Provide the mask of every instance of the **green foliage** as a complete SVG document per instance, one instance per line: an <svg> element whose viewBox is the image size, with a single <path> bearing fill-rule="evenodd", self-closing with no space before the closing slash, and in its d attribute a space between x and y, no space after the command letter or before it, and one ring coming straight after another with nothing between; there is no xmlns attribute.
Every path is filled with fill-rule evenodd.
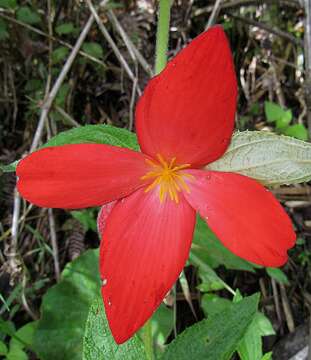
<svg viewBox="0 0 311 360"><path fill-rule="evenodd" d="M6 345L3 341L0 340L0 355L6 355L8 353L8 349Z"/></svg>
<svg viewBox="0 0 311 360"><path fill-rule="evenodd" d="M92 302L100 296L100 281L98 267L98 250L89 250L71 263L67 264L62 274L60 282L56 285L48 290L44 296L41 308L41 318L38 322L38 326L34 338L34 349L39 355L41 360L59 359L66 360L82 360L82 341L85 329L85 325ZM162 304L151 319L152 328L155 344L158 348L162 347L167 336L171 330L173 322L172 317L172 311L168 310ZM110 331L108 337L111 339ZM102 343L99 341L98 346Z"/></svg>
<svg viewBox="0 0 311 360"><path fill-rule="evenodd" d="M85 42L82 47L82 50L86 53L96 58L101 58L103 55L103 50L100 44L93 42Z"/></svg>
<svg viewBox="0 0 311 360"><path fill-rule="evenodd" d="M98 250L89 250L71 263L67 264L62 274L60 282L48 290L44 296L41 308L41 318L38 323L38 327L35 333L34 344L34 349L39 355L41 360L59 359L66 360L81 360L82 356L82 341L84 332L84 328L90 306L94 298L100 295L100 281L98 269Z"/></svg>
<svg viewBox="0 0 311 360"><path fill-rule="evenodd" d="M16 161L8 165L6 165L0 164L0 176L1 174L1 173L12 172L14 172L16 168L16 166L18 162L19 161Z"/></svg>
<svg viewBox="0 0 311 360"><path fill-rule="evenodd" d="M226 248L222 244L216 236L208 227L206 223L203 219L198 216L193 240L193 244L191 249L191 253L201 260L204 263L208 265L213 268L216 268L220 265L224 265L228 269L254 271L253 265L246 261L238 257L232 253ZM189 258L192 259L191 254ZM195 264L195 260L193 263Z"/></svg>
<svg viewBox="0 0 311 360"><path fill-rule="evenodd" d="M288 136L294 137L298 139L306 141L307 139L308 141L308 132L306 128L303 124L296 124L286 128L283 133Z"/></svg>
<svg viewBox="0 0 311 360"><path fill-rule="evenodd" d="M272 102L266 101L265 104L265 112L267 121L271 123L275 123L276 129L278 133L293 137L302 140L308 140L308 132L306 128L303 124L299 124L291 125L290 124L293 118L291 110L285 110L277 104Z"/></svg>
<svg viewBox="0 0 311 360"><path fill-rule="evenodd" d="M27 360L28 356L26 350L32 348L33 340L34 333L37 326L37 322L32 322L28 323L16 331L15 330L14 326L11 322L0 320L0 333L5 334L11 337L8 348L3 341L0 341L0 355L4 355L4 359L9 360Z"/></svg>
<svg viewBox="0 0 311 360"><path fill-rule="evenodd" d="M85 231L92 230L95 232L97 231L97 227L96 216L95 212L98 210L94 209L84 209L86 210L73 211L72 210L71 215L81 223L85 230Z"/></svg>
<svg viewBox="0 0 311 360"><path fill-rule="evenodd" d="M66 98L70 88L69 84L65 83L60 88L58 92L55 100L55 104L61 107L63 107L65 103Z"/></svg>
<svg viewBox="0 0 311 360"><path fill-rule="evenodd" d="M266 185L279 185L299 183L311 180L311 144L300 140L285 136L280 136L272 133L261 131L237 132L233 137L232 141L224 156L215 162L208 165L208 169L212 170L234 172L251 177L261 182Z"/></svg>
<svg viewBox="0 0 311 360"><path fill-rule="evenodd" d="M259 295L254 295L244 299L237 303L231 304L229 308L217 314L210 315L208 319L202 321L188 328L171 343L167 347L162 360L186 360L190 359L203 360L228 360L237 348L242 336L246 333L248 326L252 323L257 311Z"/></svg>
<svg viewBox="0 0 311 360"><path fill-rule="evenodd" d="M128 131L128 130L108 125L86 125L73 129L63 132L50 139L43 147L52 146L57 146L67 144L92 143L103 144L107 144L129 148L134 150L138 150L139 148L137 141L136 135Z"/></svg>
<svg viewBox="0 0 311 360"><path fill-rule="evenodd" d="M285 273L279 268L273 268L269 267L265 269L267 270L266 271L271 278L273 278L279 282L284 284L287 285L289 284L289 281Z"/></svg>
<svg viewBox="0 0 311 360"><path fill-rule="evenodd" d="M60 133L46 143L41 147L58 146L69 144L94 143L101 144L106 144L123 147L139 151L139 147L136 135L125 129L116 127L109 125L86 125L66 131ZM16 161L8 165L0 165L0 174L6 172L15 172L18 161ZM60 96L64 96L68 90L67 84L63 84L64 92L61 91L58 95L59 97L59 103L65 99Z"/></svg>
<svg viewBox="0 0 311 360"><path fill-rule="evenodd" d="M257 312L253 318L246 331L243 337L240 341L238 345L237 350L239 353L241 360L261 360L262 356L262 337L265 336L271 335L275 333L269 320L261 312ZM230 300L219 297L213 294L204 294L202 298L202 307L206 315L210 316L214 316L223 312L231 308L232 304ZM233 303L237 303L243 301L242 296L237 292L238 295L234 297Z"/></svg>
<svg viewBox="0 0 311 360"><path fill-rule="evenodd" d="M265 105L265 111L266 117L268 122L272 123L281 120L281 122L286 123L287 125L291 122L292 118L292 114L291 110L285 110L277 104L272 102L266 101L264 105Z"/></svg>
<svg viewBox="0 0 311 360"><path fill-rule="evenodd" d="M138 360L136 359L142 360L147 359L143 344L139 338L135 336L122 345L117 345L114 340L111 334L105 314L101 299L96 299L91 306L86 325L83 346L83 360Z"/></svg>
<svg viewBox="0 0 311 360"><path fill-rule="evenodd" d="M238 347L238 352L241 360L261 360L263 355L262 352L262 337L265 336L274 335L275 332L269 320L261 313L257 312L253 320L249 326Z"/></svg>
<svg viewBox="0 0 311 360"><path fill-rule="evenodd" d="M202 282L198 285L198 289L204 292L209 291L213 291L220 290L226 288L226 284L224 282L208 264L201 260L198 256L193 254L193 251L190 255L190 262L199 268L199 276Z"/></svg>
<svg viewBox="0 0 311 360"><path fill-rule="evenodd" d="M61 46L60 46L53 51L52 56L53 63L56 64L62 62L67 56L69 52L69 49L67 47Z"/></svg>
<svg viewBox="0 0 311 360"><path fill-rule="evenodd" d="M0 7L2 8L13 9L15 8L17 4L16 0L0 0Z"/></svg>
<svg viewBox="0 0 311 360"><path fill-rule="evenodd" d="M57 26L55 30L58 35L65 35L73 33L75 30L75 28L72 22L67 22L69 23L64 23L60 25Z"/></svg>
<svg viewBox="0 0 311 360"><path fill-rule="evenodd" d="M38 13L27 6L22 6L18 8L17 13L17 19L22 22L32 25L37 24L41 22L41 19Z"/></svg>
<svg viewBox="0 0 311 360"><path fill-rule="evenodd" d="M9 38L8 28L7 27L7 23L2 19L0 19L0 41L3 40L5 40Z"/></svg>

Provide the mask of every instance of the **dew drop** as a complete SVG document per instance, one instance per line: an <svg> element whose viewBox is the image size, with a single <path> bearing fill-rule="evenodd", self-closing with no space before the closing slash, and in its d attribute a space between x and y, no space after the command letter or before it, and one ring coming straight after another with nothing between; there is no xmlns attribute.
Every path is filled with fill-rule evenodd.
<svg viewBox="0 0 311 360"><path fill-rule="evenodd" d="M108 300L108 306L111 306L112 304L110 300Z"/></svg>
<svg viewBox="0 0 311 360"><path fill-rule="evenodd" d="M103 279L102 282L102 286L108 285L107 284L107 279Z"/></svg>

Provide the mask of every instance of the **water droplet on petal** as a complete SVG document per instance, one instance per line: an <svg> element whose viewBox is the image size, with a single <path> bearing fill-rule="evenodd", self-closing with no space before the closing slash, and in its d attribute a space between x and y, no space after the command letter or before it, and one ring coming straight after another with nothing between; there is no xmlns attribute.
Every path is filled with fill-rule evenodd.
<svg viewBox="0 0 311 360"><path fill-rule="evenodd" d="M103 279L102 282L102 286L108 285L107 284L107 279Z"/></svg>
<svg viewBox="0 0 311 360"><path fill-rule="evenodd" d="M108 300L108 306L111 306L112 304L110 300Z"/></svg>

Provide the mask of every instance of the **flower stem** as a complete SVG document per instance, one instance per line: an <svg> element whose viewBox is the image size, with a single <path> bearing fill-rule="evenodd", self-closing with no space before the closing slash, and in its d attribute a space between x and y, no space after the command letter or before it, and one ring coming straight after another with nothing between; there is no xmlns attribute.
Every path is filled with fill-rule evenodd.
<svg viewBox="0 0 311 360"><path fill-rule="evenodd" d="M151 319L149 319L146 323L143 328L142 335L142 339L143 341L146 354L148 360L154 360L153 340L152 333L152 328Z"/></svg>
<svg viewBox="0 0 311 360"><path fill-rule="evenodd" d="M171 6L171 0L159 0L159 8L158 21L157 32L156 51L155 74L159 74L164 68L166 66L167 60L168 41L169 37L170 14Z"/></svg>

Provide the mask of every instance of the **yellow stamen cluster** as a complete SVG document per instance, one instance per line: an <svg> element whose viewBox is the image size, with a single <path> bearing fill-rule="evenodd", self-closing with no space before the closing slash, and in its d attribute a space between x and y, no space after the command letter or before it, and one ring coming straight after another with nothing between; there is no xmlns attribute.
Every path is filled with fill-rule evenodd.
<svg viewBox="0 0 311 360"><path fill-rule="evenodd" d="M183 170L190 167L190 164L176 165L176 157L172 158L169 162L165 161L161 155L157 154L158 163L152 160L146 159L146 163L152 167L152 170L142 177L140 178L143 180L149 180L155 178L153 182L148 186L146 187L145 192L147 192L157 187L159 192L159 196L160 202L163 202L168 194L169 198L177 203L179 202L178 193L183 190L189 193L190 189L184 179L185 178L193 178L193 176L182 171Z"/></svg>

